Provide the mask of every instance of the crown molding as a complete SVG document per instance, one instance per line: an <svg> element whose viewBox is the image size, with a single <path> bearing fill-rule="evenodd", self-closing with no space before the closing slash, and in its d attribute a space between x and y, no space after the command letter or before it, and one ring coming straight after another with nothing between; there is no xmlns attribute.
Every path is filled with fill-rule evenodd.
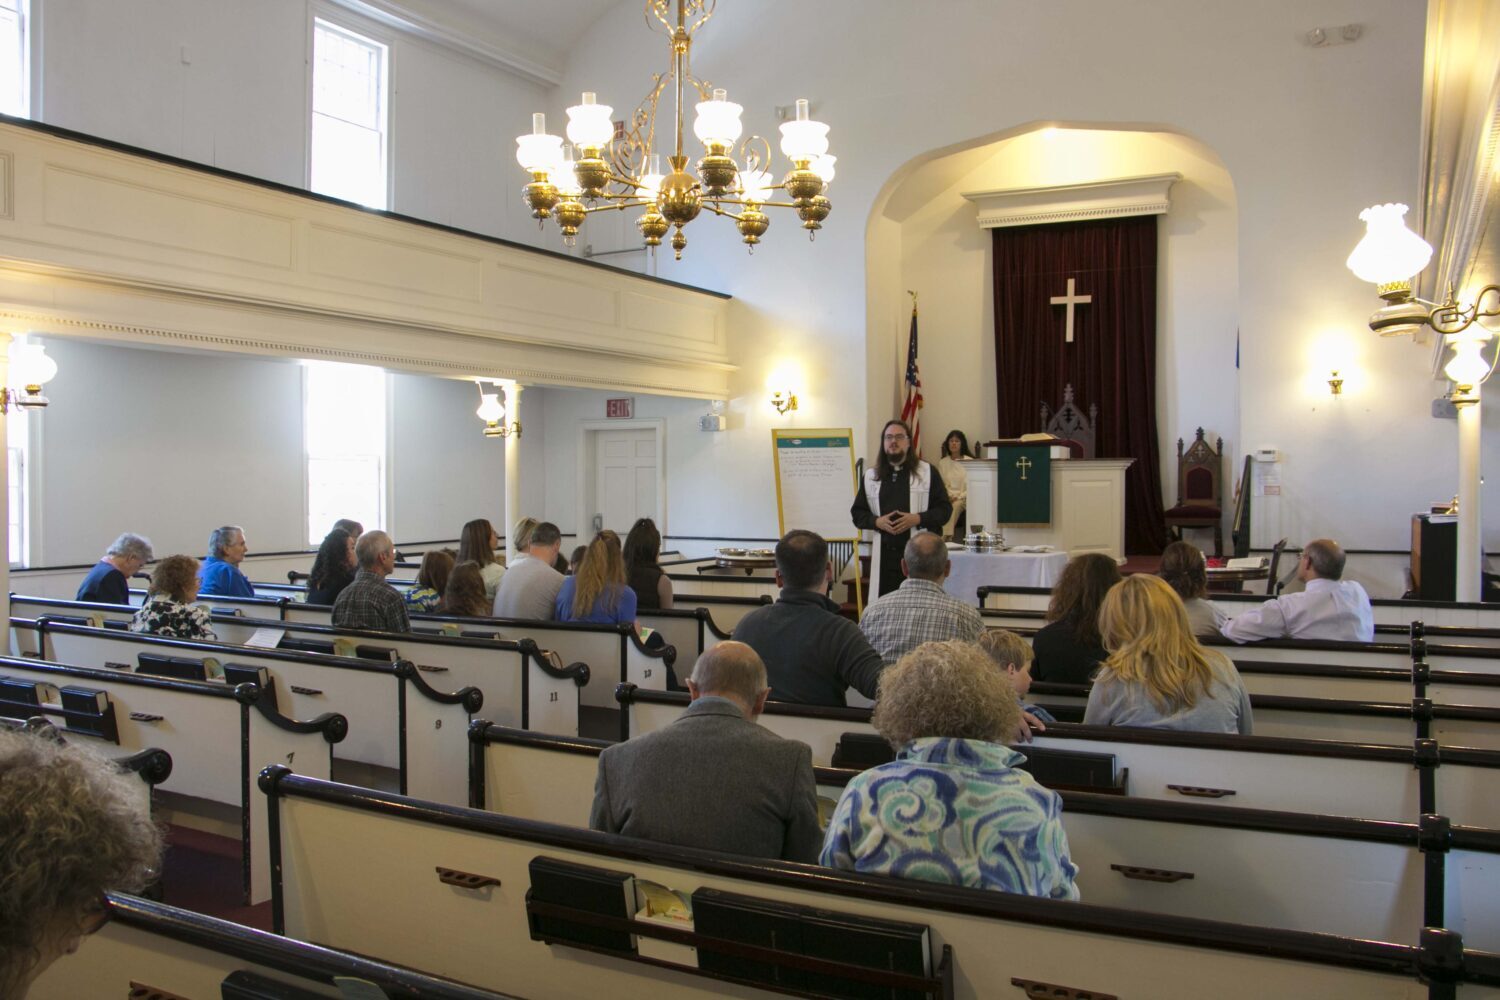
<svg viewBox="0 0 1500 1000"><path fill-rule="evenodd" d="M982 229L1131 216L1164 214L1170 209L1169 190L1183 176L1179 173L1173 172L1067 185L989 190L962 193L962 197L976 204L978 223Z"/></svg>
<svg viewBox="0 0 1500 1000"><path fill-rule="evenodd" d="M563 74L559 68L541 63L509 50L489 43L471 35L467 35L391 0L322 0L326 4L346 10L411 35L471 57L540 85L554 87L560 83Z"/></svg>

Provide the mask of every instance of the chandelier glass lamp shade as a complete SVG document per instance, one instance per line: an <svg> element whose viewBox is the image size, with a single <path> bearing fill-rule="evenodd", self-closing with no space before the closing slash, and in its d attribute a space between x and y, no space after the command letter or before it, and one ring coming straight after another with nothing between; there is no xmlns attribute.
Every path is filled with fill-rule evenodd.
<svg viewBox="0 0 1500 1000"><path fill-rule="evenodd" d="M646 0L647 21L667 32L671 59L667 72L654 75L652 90L618 130L610 106L597 103L594 92L584 92L580 103L569 108L565 139L547 133L544 115L533 114L532 132L517 138L517 161L532 177L522 190L525 203L540 225L554 218L568 246L574 246L577 233L589 214L609 210L642 209L635 222L647 247L658 247L669 232L677 260L687 242L683 229L704 211L733 220L743 242L752 250L771 225L766 208L792 208L811 237L831 212L826 190L834 175L835 157L828 155L828 125L810 119L807 99L797 99L794 119L782 123L780 148L791 166L777 182L768 141L754 134L743 138L742 107L728 99L726 92L694 77L689 69L692 35L712 17L717 0ZM696 95L692 132L703 152L694 164L684 146L685 94ZM674 99L673 117L658 136L658 106L669 88ZM772 200L782 191L786 200Z"/></svg>

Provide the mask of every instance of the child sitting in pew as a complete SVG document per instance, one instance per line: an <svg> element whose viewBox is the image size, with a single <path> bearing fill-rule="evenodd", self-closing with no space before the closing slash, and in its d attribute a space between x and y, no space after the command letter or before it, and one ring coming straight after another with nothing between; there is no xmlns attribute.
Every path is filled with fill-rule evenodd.
<svg viewBox="0 0 1500 1000"><path fill-rule="evenodd" d="M1031 666L1034 655L1030 645L1014 632L1004 629L987 629L980 635L979 646L1003 672L1014 690L1022 712L1022 724L1016 738L1023 742L1029 741L1033 732L1045 732L1046 724L1057 721L1046 709L1024 702L1032 683Z"/></svg>

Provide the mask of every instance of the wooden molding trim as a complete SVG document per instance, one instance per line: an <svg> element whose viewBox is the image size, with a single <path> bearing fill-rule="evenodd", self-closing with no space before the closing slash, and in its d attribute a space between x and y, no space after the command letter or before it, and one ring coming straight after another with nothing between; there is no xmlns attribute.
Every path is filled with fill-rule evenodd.
<svg viewBox="0 0 1500 1000"><path fill-rule="evenodd" d="M1141 215L1164 214L1170 209L1169 189L1183 177L1180 173L1172 172L1068 185L966 192L961 196L976 204L978 223L982 229Z"/></svg>

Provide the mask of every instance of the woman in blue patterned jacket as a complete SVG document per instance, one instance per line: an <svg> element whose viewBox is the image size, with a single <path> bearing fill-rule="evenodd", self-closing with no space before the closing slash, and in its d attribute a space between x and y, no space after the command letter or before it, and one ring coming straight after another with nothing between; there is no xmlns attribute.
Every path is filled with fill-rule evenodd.
<svg viewBox="0 0 1500 1000"><path fill-rule="evenodd" d="M952 641L921 645L883 673L873 723L897 751L897 760L863 772L848 783L829 823L821 856L823 866L1059 899L1079 898L1061 817L1061 798L1015 766L1025 758L1004 744L1020 724L1020 709L1013 690L980 649L969 643Z"/></svg>

